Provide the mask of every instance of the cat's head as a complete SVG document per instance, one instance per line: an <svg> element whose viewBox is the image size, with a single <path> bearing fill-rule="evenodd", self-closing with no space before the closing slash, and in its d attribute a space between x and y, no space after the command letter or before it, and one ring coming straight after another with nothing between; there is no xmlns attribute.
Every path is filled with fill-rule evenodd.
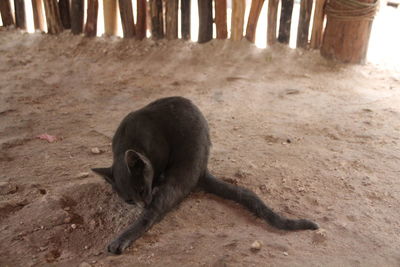
<svg viewBox="0 0 400 267"><path fill-rule="evenodd" d="M102 176L107 182L111 184L113 189L123 200L129 204L134 204L142 201L146 206L150 204L152 200L152 183L154 174L152 165L149 159L139 152L132 150L127 150L124 155L124 157L119 158L115 158L112 167L106 168L94 168L91 170Z"/></svg>

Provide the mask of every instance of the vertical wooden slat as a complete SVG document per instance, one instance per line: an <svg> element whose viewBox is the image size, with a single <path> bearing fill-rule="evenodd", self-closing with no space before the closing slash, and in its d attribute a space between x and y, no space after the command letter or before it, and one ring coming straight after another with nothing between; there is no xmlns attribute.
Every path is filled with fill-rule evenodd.
<svg viewBox="0 0 400 267"><path fill-rule="evenodd" d="M32 7L34 23L35 30L44 31L44 25L42 7L43 9L42 0L32 0Z"/></svg>
<svg viewBox="0 0 400 267"><path fill-rule="evenodd" d="M187 40L189 40L191 36L191 29L190 31L191 24L190 19L191 21L191 0L181 0L181 31L182 39Z"/></svg>
<svg viewBox="0 0 400 267"><path fill-rule="evenodd" d="M270 46L275 44L276 43L277 29L277 16L278 6L279 0L269 0L268 5L268 16L267 35L267 44Z"/></svg>
<svg viewBox="0 0 400 267"><path fill-rule="evenodd" d="M123 34L124 38L131 38L135 36L135 29L133 13L132 4L131 0L119 0L119 5L121 20L121 22L123 30Z"/></svg>
<svg viewBox="0 0 400 267"><path fill-rule="evenodd" d="M166 38L171 40L172 39L177 39L178 37L178 0L170 0L166 1Z"/></svg>
<svg viewBox="0 0 400 267"><path fill-rule="evenodd" d="M294 4L294 0L282 0L281 11L281 12L278 41L282 43L288 44L289 43L290 35L291 22L292 18L292 13Z"/></svg>
<svg viewBox="0 0 400 267"><path fill-rule="evenodd" d="M70 15L70 5L69 0L59 0L59 7L62 24L64 28L65 29L69 29L71 28Z"/></svg>
<svg viewBox="0 0 400 267"><path fill-rule="evenodd" d="M219 39L227 39L227 0L215 0L215 21L216 25L217 37Z"/></svg>
<svg viewBox="0 0 400 267"><path fill-rule="evenodd" d="M316 0L316 3L315 7L313 24L312 31L311 42L310 47L313 49L319 49L321 45L322 41L322 36L324 17L325 13L324 12L324 8L326 0Z"/></svg>
<svg viewBox="0 0 400 267"><path fill-rule="evenodd" d="M95 37L97 33L97 27L98 7L98 0L88 0L87 13L87 19L85 27L85 36L90 37Z"/></svg>
<svg viewBox="0 0 400 267"><path fill-rule="evenodd" d="M26 29L26 22L25 7L24 0L14 0L15 21L17 27L22 29Z"/></svg>
<svg viewBox="0 0 400 267"><path fill-rule="evenodd" d="M45 9L46 19L48 31L49 34L57 34L63 31L63 28L62 23L60 18L60 14L58 6L57 0L44 0L44 5Z"/></svg>
<svg viewBox="0 0 400 267"><path fill-rule="evenodd" d="M103 4L104 24L104 30L105 34L110 36L115 35L116 35L117 31L117 0L103 0Z"/></svg>
<svg viewBox="0 0 400 267"><path fill-rule="evenodd" d="M147 10L146 4L146 0L137 0L137 14L136 33L136 38L139 40L141 40L145 38L146 36L146 13L147 15L146 8Z"/></svg>
<svg viewBox="0 0 400 267"><path fill-rule="evenodd" d="M231 30L231 39L234 40L241 40L243 37L244 17L245 13L245 0L232 0L232 9Z"/></svg>
<svg viewBox="0 0 400 267"><path fill-rule="evenodd" d="M163 24L163 15L162 0L150 0L150 4L151 22L151 26L152 38L156 39L160 39L164 37Z"/></svg>
<svg viewBox="0 0 400 267"><path fill-rule="evenodd" d="M73 34L80 34L83 32L84 12L84 1L82 0L71 0L71 30Z"/></svg>
<svg viewBox="0 0 400 267"><path fill-rule="evenodd" d="M212 0L198 0L199 23L199 30L198 41L199 43L203 43L207 42L211 40L213 36L213 26L212 5Z"/></svg>
<svg viewBox="0 0 400 267"><path fill-rule="evenodd" d="M310 21L312 8L312 0L301 0L299 20L297 38L297 47L304 48L306 48L308 44L308 38Z"/></svg>
<svg viewBox="0 0 400 267"><path fill-rule="evenodd" d="M255 41L256 30L258 21L264 2L264 0L252 0L251 5L248 21L246 31L246 39L254 43Z"/></svg>
<svg viewBox="0 0 400 267"><path fill-rule="evenodd" d="M9 0L0 0L0 9L3 25L6 26L12 25L14 24L14 20L12 15L11 8Z"/></svg>

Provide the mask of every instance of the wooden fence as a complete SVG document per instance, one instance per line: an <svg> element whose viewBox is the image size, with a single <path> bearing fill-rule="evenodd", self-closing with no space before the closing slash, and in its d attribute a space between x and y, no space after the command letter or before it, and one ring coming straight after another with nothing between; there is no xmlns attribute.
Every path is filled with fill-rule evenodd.
<svg viewBox="0 0 400 267"><path fill-rule="evenodd" d="M187 40L191 35L191 0L137 0L135 10L132 4L132 0L103 0L104 22L104 27L106 35L115 35L117 31L117 12L119 11L124 38L135 38L140 40L146 37L147 30L151 31L151 38L156 39L166 38L171 39L178 39L178 23L180 22L181 38ZM265 0L252 0L246 28L244 30L245 20L246 0L232 0L231 22L227 22L227 0L197 0L199 21L198 42L203 43L210 41L213 37L213 23L216 27L216 39L228 39L227 23L231 25L230 38L235 41L245 38L251 42L255 41L256 28ZM99 0L25 0L32 2L32 6L35 29L43 31L45 23L47 24L47 32L51 34L57 34L68 28L74 34L83 34L89 37L96 36L99 4ZM326 0L301 0L297 34L297 47L317 49L321 47L323 39ZM271 46L277 42L289 43L294 0L267 0L267 44ZM14 15L9 0L0 0L0 10L4 26L15 24L18 28L26 28L24 0L14 0ZM376 0L328 0L335 12L342 11L347 14L340 2L372 3L375 7L370 7L376 11ZM360 42L367 46L369 37L369 33L364 35ZM370 23L366 23L359 31L370 31ZM343 16L338 20L342 21L342 26L349 28L352 24L343 24ZM313 15L313 25L309 24ZM182 18L178 21L179 11ZM278 11L280 11L280 18L278 22ZM353 18L358 18L354 12ZM355 34L350 30L350 35ZM325 56L330 56L328 51ZM86 10L86 22L84 19ZM87 7L84 11L85 3ZM332 20L337 18L332 16ZM361 11L362 15L366 13ZM361 27L357 25L353 27Z"/></svg>

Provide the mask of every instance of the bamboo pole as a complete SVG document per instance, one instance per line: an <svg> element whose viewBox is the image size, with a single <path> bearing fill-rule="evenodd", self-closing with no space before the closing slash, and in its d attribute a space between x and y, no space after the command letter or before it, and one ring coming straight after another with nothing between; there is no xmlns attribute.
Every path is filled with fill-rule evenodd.
<svg viewBox="0 0 400 267"><path fill-rule="evenodd" d="M155 39L160 39L164 37L163 24L163 15L162 0L150 0L150 6L151 22L151 26L152 38Z"/></svg>
<svg viewBox="0 0 400 267"><path fill-rule="evenodd" d="M282 43L288 44L290 39L290 30L291 26L292 14L294 4L294 0L282 0L281 9L281 13L279 30L278 41Z"/></svg>
<svg viewBox="0 0 400 267"><path fill-rule="evenodd" d="M249 16L246 31L246 39L254 43L255 41L256 30L258 21L264 2L264 0L252 0Z"/></svg>
<svg viewBox="0 0 400 267"><path fill-rule="evenodd" d="M103 0L103 4L104 24L104 30L105 34L109 36L116 35L117 31L117 0Z"/></svg>
<svg viewBox="0 0 400 267"><path fill-rule="evenodd" d="M26 20L25 9L25 5L24 0L14 0L14 5L16 28L26 29Z"/></svg>
<svg viewBox="0 0 400 267"><path fill-rule="evenodd" d="M44 31L44 25L42 7L43 9L42 0L32 0L32 7L34 23L35 30Z"/></svg>
<svg viewBox="0 0 400 267"><path fill-rule="evenodd" d="M246 4L245 0L232 0L232 9L231 30L231 39L234 40L241 40L243 37L244 17L245 13L245 4Z"/></svg>
<svg viewBox="0 0 400 267"><path fill-rule="evenodd" d="M12 15L11 8L9 0L0 0L0 9L2 20L4 26L9 26L14 24L14 20Z"/></svg>
<svg viewBox="0 0 400 267"><path fill-rule="evenodd" d="M191 21L190 23L191 17L191 0L181 0L181 33L182 39L187 40L189 40L191 36L190 25L191 27Z"/></svg>
<svg viewBox="0 0 400 267"><path fill-rule="evenodd" d="M119 6L120 10L121 22L122 25L124 38L131 38L135 36L135 29L133 13L132 4L131 0L119 0Z"/></svg>
<svg viewBox="0 0 400 267"><path fill-rule="evenodd" d="M60 16L60 12L58 7L57 0L44 0L44 5L45 9L46 19L48 31L49 34L58 34L62 32L63 28Z"/></svg>
<svg viewBox="0 0 400 267"><path fill-rule="evenodd" d="M199 23L199 31L198 42L200 43L204 43L210 41L213 37L213 27L212 6L212 0L198 0Z"/></svg>
<svg viewBox="0 0 400 267"><path fill-rule="evenodd" d="M312 1L314 0L301 0L299 20L297 38L297 47L302 48L306 48L308 44L309 27L310 23L311 14L312 8Z"/></svg>
<svg viewBox="0 0 400 267"><path fill-rule="evenodd" d="M70 15L70 5L69 0L59 0L58 4L59 4L60 15L63 27L66 29L70 29L71 28Z"/></svg>
<svg viewBox="0 0 400 267"><path fill-rule="evenodd" d="M95 37L97 33L97 27L98 7L98 0L88 0L87 13L87 19L85 27L85 36L90 37Z"/></svg>
<svg viewBox="0 0 400 267"><path fill-rule="evenodd" d="M166 3L166 38L171 40L172 39L177 39L178 37L178 0L168 0Z"/></svg>
<svg viewBox="0 0 400 267"><path fill-rule="evenodd" d="M73 34L80 34L83 32L84 12L84 4L83 0L71 0L71 30Z"/></svg>
<svg viewBox="0 0 400 267"><path fill-rule="evenodd" d="M215 0L215 21L216 25L217 37L219 39L227 39L227 1L225 0Z"/></svg>
<svg viewBox="0 0 400 267"><path fill-rule="evenodd" d="M141 40L145 38L146 36L146 13L147 15L146 6L146 0L137 0L137 14L136 33L136 38L139 40Z"/></svg>
<svg viewBox="0 0 400 267"><path fill-rule="evenodd" d="M267 36L267 44L270 46L275 44L276 43L277 35L277 16L278 6L279 0L269 0L268 7L268 17Z"/></svg>
<svg viewBox="0 0 400 267"><path fill-rule="evenodd" d="M316 3L315 7L313 25L312 30L311 43L310 45L312 49L319 49L321 45L322 41L322 35L324 18L325 14L324 12L324 8L326 0L316 0Z"/></svg>

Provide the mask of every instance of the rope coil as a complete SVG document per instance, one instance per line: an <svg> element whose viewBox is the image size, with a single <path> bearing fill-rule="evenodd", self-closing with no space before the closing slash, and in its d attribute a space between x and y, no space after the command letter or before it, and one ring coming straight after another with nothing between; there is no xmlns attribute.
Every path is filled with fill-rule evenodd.
<svg viewBox="0 0 400 267"><path fill-rule="evenodd" d="M375 0L373 3L369 3L361 2L358 0L329 0L325 8L325 11L328 16L334 19L342 21L352 21L365 20L372 21L378 9L379 4L379 0Z"/></svg>

